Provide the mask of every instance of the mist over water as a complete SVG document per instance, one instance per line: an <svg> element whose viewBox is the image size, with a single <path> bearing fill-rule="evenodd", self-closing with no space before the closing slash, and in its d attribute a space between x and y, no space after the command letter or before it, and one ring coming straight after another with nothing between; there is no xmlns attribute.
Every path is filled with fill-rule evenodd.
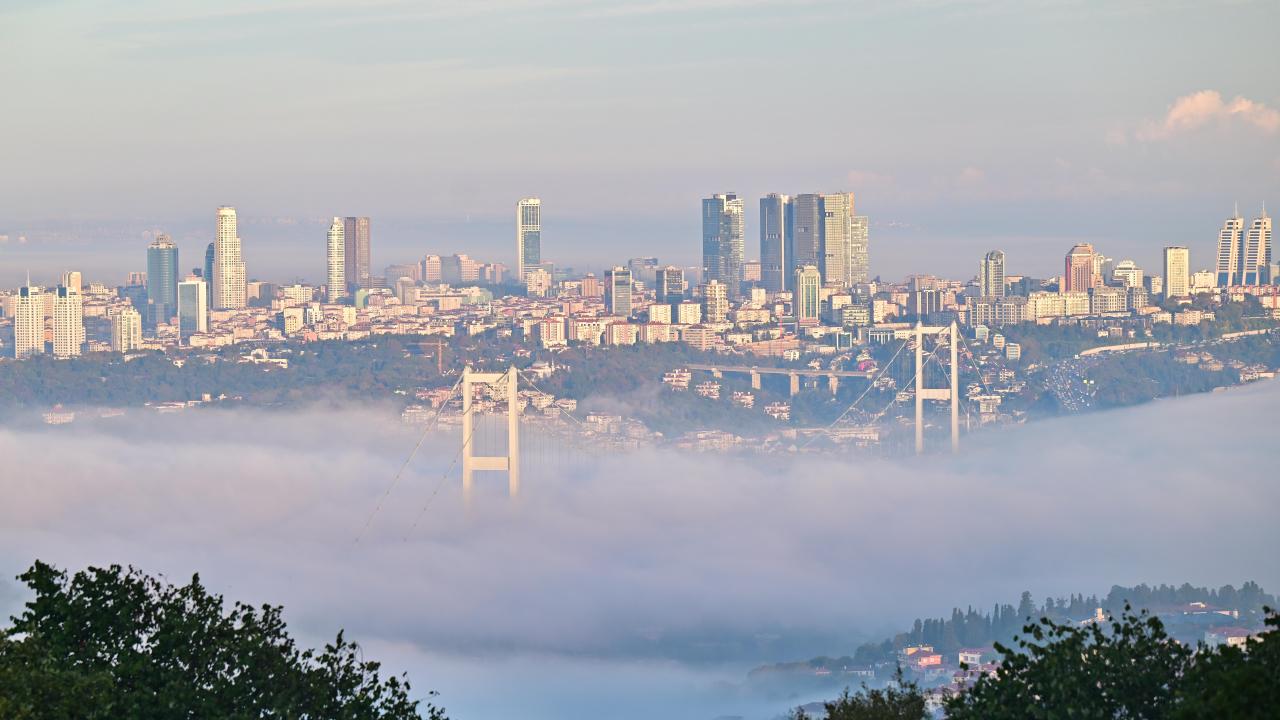
<svg viewBox="0 0 1280 720"><path fill-rule="evenodd" d="M952 607L1014 601L1024 588L1037 597L1107 591L1112 584L1184 582L1214 586L1254 579L1273 592L1280 586L1280 567L1269 558L1280 537L1270 416L1280 393L1280 383L1269 382L1228 391L967 436L962 454L893 460L834 457L760 458L652 452L565 461L527 456L522 496L508 503L502 475L482 476L470 513L463 509L457 474L440 481L456 452L456 435L431 438L363 531L367 520L416 438L387 407L323 406L304 412L206 410L163 416L142 413L57 427L12 422L0 429L4 499L0 513L0 612L14 612L23 595L10 579L37 557L72 570L91 564L127 563L181 582L194 572L229 599L283 604L294 631L307 643L320 643L341 627L391 668L408 670L417 690L438 689L453 717L466 718L660 717L706 719L729 713L768 719L801 699L758 699L739 686L752 664L852 652L857 643L905 629L916 615L946 615Z"/></svg>

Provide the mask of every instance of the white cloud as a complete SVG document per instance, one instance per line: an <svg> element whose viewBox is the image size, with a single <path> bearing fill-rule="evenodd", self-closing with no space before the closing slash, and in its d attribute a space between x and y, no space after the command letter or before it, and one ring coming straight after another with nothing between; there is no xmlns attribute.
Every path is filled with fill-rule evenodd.
<svg viewBox="0 0 1280 720"><path fill-rule="evenodd" d="M1273 134L1280 130L1280 111L1254 100L1239 95L1228 102L1216 90L1203 90L1179 98L1172 104L1162 120L1145 122L1135 133L1135 137L1142 141L1166 141L1179 135L1211 125L1254 128L1268 134Z"/></svg>

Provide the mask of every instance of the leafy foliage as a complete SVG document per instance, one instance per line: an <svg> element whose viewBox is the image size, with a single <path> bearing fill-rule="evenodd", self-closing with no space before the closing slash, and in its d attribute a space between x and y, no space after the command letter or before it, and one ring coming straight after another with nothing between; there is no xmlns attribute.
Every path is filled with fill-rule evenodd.
<svg viewBox="0 0 1280 720"><path fill-rule="evenodd" d="M19 577L35 594L23 613L0 633L0 717L18 720L53 720L125 718L164 720L171 718L245 719L265 717L352 720L421 720L420 701L410 699L410 685L404 677L379 678L380 663L364 660L360 648L341 634L321 651L299 649L286 631L280 606L252 607L238 602L225 612L223 598L209 593L195 575L188 585L173 586L129 568L90 568L71 576L39 561ZM425 708L428 720L445 720L444 711L428 703Z"/></svg>
<svg viewBox="0 0 1280 720"><path fill-rule="evenodd" d="M852 693L846 688L837 699L824 703L826 720L923 720L928 717L924 695L915 683L905 680L900 668L892 685L882 689L871 689L864 684L860 692ZM809 720L810 716L801 708L797 708L790 716L791 720Z"/></svg>

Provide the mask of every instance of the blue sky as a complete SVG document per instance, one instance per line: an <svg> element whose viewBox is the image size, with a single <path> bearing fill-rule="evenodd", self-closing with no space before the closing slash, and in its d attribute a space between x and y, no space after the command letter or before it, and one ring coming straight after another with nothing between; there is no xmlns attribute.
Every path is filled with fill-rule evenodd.
<svg viewBox="0 0 1280 720"><path fill-rule="evenodd" d="M912 270L966 275L984 249L1003 247L1014 270L1050 275L1072 241L1092 240L1103 252L1154 267L1162 244L1191 244L1195 266L1207 260L1215 229L1236 199L1251 214L1280 186L1280 83L1275 56L1280 7L1266 2L853 2L737 0L365 2L9 1L0 6L0 85L5 88L0 150L0 274L11 274L33 248L114 251L158 228L172 231L191 257L212 232L214 206L232 203L261 224L257 236L243 232L252 273L256 243L264 272L284 273L314 235L315 256L296 261L296 275L320 274L326 215L369 214L375 221L375 264L393 263L429 251L467 250L486 259L509 260L511 206L520 195L540 194L546 207L546 254L564 263L591 266L646 253L690 263L698 253L698 197L732 189L753 200L763 193L851 190L873 222L873 271L893 278ZM748 227L749 256L758 231L752 214Z"/></svg>

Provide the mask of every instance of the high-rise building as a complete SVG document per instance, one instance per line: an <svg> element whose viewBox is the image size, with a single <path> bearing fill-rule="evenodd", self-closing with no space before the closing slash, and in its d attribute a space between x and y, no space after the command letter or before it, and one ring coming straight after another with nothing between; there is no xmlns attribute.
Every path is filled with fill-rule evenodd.
<svg viewBox="0 0 1280 720"><path fill-rule="evenodd" d="M1163 290L1165 297L1169 298L1186 296L1190 294L1190 275L1189 248L1177 246L1164 247L1164 259Z"/></svg>
<svg viewBox="0 0 1280 720"><path fill-rule="evenodd" d="M724 323L727 317L729 306L727 294L727 288L724 283L716 280L710 280L703 285L702 289L705 321L711 323Z"/></svg>
<svg viewBox="0 0 1280 720"><path fill-rule="evenodd" d="M999 250L994 250L987 253L980 265L979 281L980 287L980 297L986 297L1001 298L1006 296L1005 272L1006 262L1004 253Z"/></svg>
<svg viewBox="0 0 1280 720"><path fill-rule="evenodd" d="M1243 285L1253 286L1271 284L1272 234L1272 221L1267 214L1264 206L1261 216L1254 219L1245 234L1242 264Z"/></svg>
<svg viewBox="0 0 1280 720"><path fill-rule="evenodd" d="M159 323L169 323L176 312L177 296L177 281L179 270L179 253L177 245L173 243L168 235L160 233L147 249L147 297L150 315L147 319L147 324L152 327Z"/></svg>
<svg viewBox="0 0 1280 720"><path fill-rule="evenodd" d="M216 252L215 247L215 243L210 242L206 248L202 276L209 285L210 293L212 293L213 281L213 274L214 260Z"/></svg>
<svg viewBox="0 0 1280 720"><path fill-rule="evenodd" d="M54 355L58 357L71 357L80 355L85 339L85 331L83 315L83 299L80 294L65 286L59 286L56 291L53 312L53 345Z"/></svg>
<svg viewBox="0 0 1280 720"><path fill-rule="evenodd" d="M241 309L246 307L246 272L241 250L241 240L238 235L236 210L230 206L218 207L213 270L213 305L215 309Z"/></svg>
<svg viewBox="0 0 1280 720"><path fill-rule="evenodd" d="M618 266L606 271L605 294L605 301L607 309L611 315L626 317L630 316L632 309L632 277L630 269Z"/></svg>
<svg viewBox="0 0 1280 720"><path fill-rule="evenodd" d="M62 284L76 294L83 294L82 281L82 273L78 271L65 271L62 276Z"/></svg>
<svg viewBox="0 0 1280 720"><path fill-rule="evenodd" d="M539 198L530 197L519 200L516 213L517 235L517 258L516 267L518 280L523 281L527 272L541 265L541 202Z"/></svg>
<svg viewBox="0 0 1280 720"><path fill-rule="evenodd" d="M852 218L850 248L850 284L866 283L870 281L869 249L869 216L854 215Z"/></svg>
<svg viewBox="0 0 1280 720"><path fill-rule="evenodd" d="M780 292L787 289L789 284L787 279L790 268L790 247L791 201L787 195L772 193L760 199L760 257L762 286L769 292Z"/></svg>
<svg viewBox="0 0 1280 720"><path fill-rule="evenodd" d="M1132 259L1126 259L1115 263L1112 269L1111 278L1113 282L1127 288L1138 287L1143 287L1143 272Z"/></svg>
<svg viewBox="0 0 1280 720"><path fill-rule="evenodd" d="M370 218L363 216L358 217L345 217L342 221L343 230L342 275L346 291L351 294L360 289L372 288L371 275L371 247Z"/></svg>
<svg viewBox="0 0 1280 720"><path fill-rule="evenodd" d="M1074 246L1067 254L1065 260L1064 272L1060 292L1086 292L1094 286L1096 277L1095 270L1095 254L1092 244L1082 243Z"/></svg>
<svg viewBox="0 0 1280 720"><path fill-rule="evenodd" d="M684 297L685 284L683 271L677 266L667 266L658 272L655 288L657 302L668 304L676 304L683 301Z"/></svg>
<svg viewBox="0 0 1280 720"><path fill-rule="evenodd" d="M178 312L180 337L185 338L198 333L204 333L208 331L208 284L202 279L192 277L178 284Z"/></svg>
<svg viewBox="0 0 1280 720"><path fill-rule="evenodd" d="M420 264L421 267L420 274L422 281L428 283L438 283L442 281L443 266L441 256L430 254L424 257Z"/></svg>
<svg viewBox="0 0 1280 720"><path fill-rule="evenodd" d="M806 265L820 266L822 255L822 230L823 218L822 195L809 193L793 196L791 203L791 240L792 256L788 258L790 265L788 272L792 278L800 268Z"/></svg>
<svg viewBox="0 0 1280 720"><path fill-rule="evenodd" d="M348 284L351 280L348 274L349 268L345 258L349 243L346 240L347 220L352 226L356 226L358 218L347 218L345 222L341 217L333 217L327 233L326 252L327 281L326 300L330 303L336 303L346 296ZM364 270L366 281L369 275L367 265ZM358 275L357 275L355 289L360 289ZM366 231L367 233L367 218L364 218Z"/></svg>
<svg viewBox="0 0 1280 720"><path fill-rule="evenodd" d="M1227 219L1219 233L1217 247L1217 263L1216 270L1217 284L1220 288L1243 284L1244 221L1237 210L1233 217Z"/></svg>
<svg viewBox="0 0 1280 720"><path fill-rule="evenodd" d="M111 319L111 346L113 351L122 353L140 349L143 340L141 315L137 310L131 307L125 307L114 314Z"/></svg>
<svg viewBox="0 0 1280 720"><path fill-rule="evenodd" d="M45 305L41 288L33 286L29 283L19 289L14 308L14 350L16 359L45 352Z"/></svg>
<svg viewBox="0 0 1280 720"><path fill-rule="evenodd" d="M744 201L733 193L715 195L702 201L703 261L702 273L703 281L718 280L726 284L730 297L736 298L739 294L745 250L744 237Z"/></svg>
<svg viewBox="0 0 1280 720"><path fill-rule="evenodd" d="M852 193L835 193L822 196L822 214L821 237L822 252L820 268L825 282L848 286L853 283L853 235L854 197ZM865 282L865 274L860 282Z"/></svg>
<svg viewBox="0 0 1280 720"><path fill-rule="evenodd" d="M656 282L656 275L661 266L660 265L657 257L640 257L629 259L627 266L631 272L633 281L644 283L647 286L652 287Z"/></svg>
<svg viewBox="0 0 1280 720"><path fill-rule="evenodd" d="M796 269L795 288L793 302L795 318L797 325L804 326L818 325L820 313L820 290L822 283L822 277L817 265L808 264Z"/></svg>

